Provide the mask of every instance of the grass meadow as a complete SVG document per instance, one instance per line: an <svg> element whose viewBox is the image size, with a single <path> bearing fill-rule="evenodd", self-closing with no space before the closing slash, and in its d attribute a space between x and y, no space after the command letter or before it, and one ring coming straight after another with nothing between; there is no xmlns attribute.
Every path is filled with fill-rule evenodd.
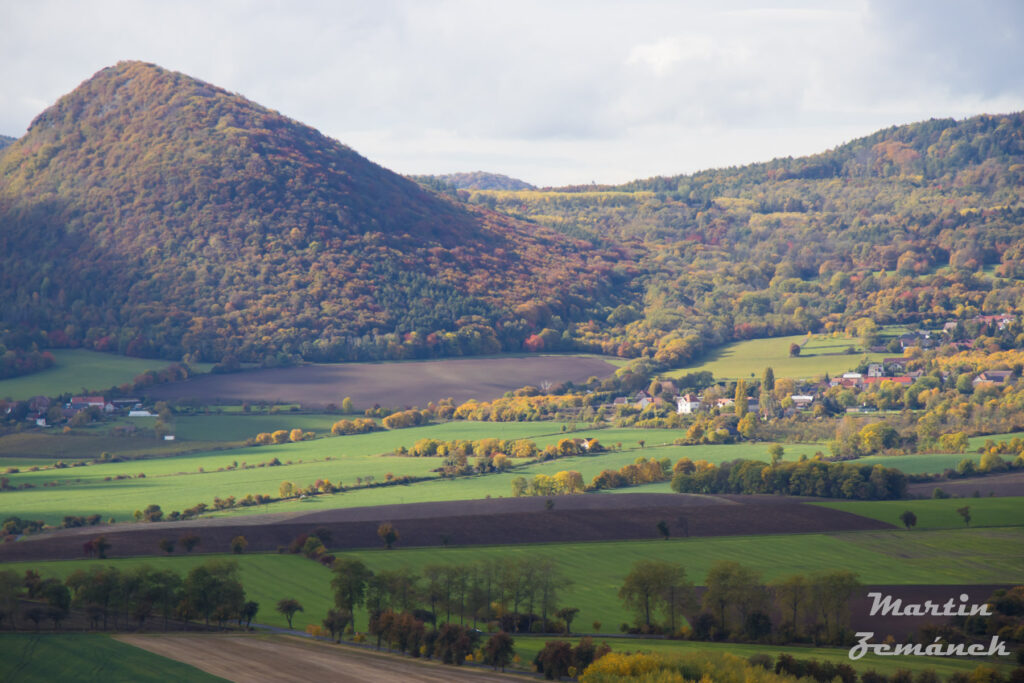
<svg viewBox="0 0 1024 683"><path fill-rule="evenodd" d="M766 367L772 366L776 378L812 379L827 373L834 376L848 371L857 366L865 356L872 362L897 354L885 353L878 354L858 352L851 354L847 353L848 348L860 348L859 340L841 336L815 335L804 345L798 357L790 357L789 350L791 343L802 344L808 339L806 335L791 336L743 341L725 345L714 351L702 362L666 373L667 377L679 377L692 372L711 371L717 380L760 377Z"/></svg>
<svg viewBox="0 0 1024 683"><path fill-rule="evenodd" d="M490 546L346 550L334 552L362 559L373 571L409 567L419 573L429 564L468 565L481 560L531 559L550 558L572 584L564 590L561 603L579 608L578 625L601 621L605 630L617 630L619 624L632 618L616 596L623 579L637 560L654 559L682 563L694 584L701 585L710 567L719 560L732 560L759 570L765 582L798 573L844 569L855 571L863 584L979 584L1024 582L1024 529L1019 528L860 532L683 539ZM272 609L281 598L296 598L306 610L295 615L295 628L319 623L333 601L330 585L331 572L320 564L297 555L255 553L239 555L181 555L112 559L102 563L124 570L144 564L185 573L193 567L212 558L237 559L248 599L261 603L256 622L285 627L285 618ZM97 564L96 560L6 563L0 569L37 570L43 576L65 577L76 569ZM358 610L357 629L366 629L366 612Z"/></svg>
<svg viewBox="0 0 1024 683"><path fill-rule="evenodd" d="M225 680L183 663L163 657L115 640L109 636L96 634L48 634L4 633L0 638L4 653L0 660L0 679L8 683L51 681L66 681L108 683L115 681L130 681L140 683L164 683L169 680L184 683L213 683Z"/></svg>
<svg viewBox="0 0 1024 683"><path fill-rule="evenodd" d="M891 523L901 526L900 515L906 510L916 514L917 522L914 530L937 529L961 529L965 527L964 518L955 511L965 506L970 508L970 527L993 527L1024 526L1024 497L1000 497L996 498L958 498L926 500L868 501L840 501L815 504Z"/></svg>
<svg viewBox="0 0 1024 683"><path fill-rule="evenodd" d="M131 381L138 375L150 370L159 370L171 365L171 361L156 359L141 359L80 349L58 349L51 351L57 361L54 366L42 371L18 377L0 380L0 397L22 400L38 395L55 396L65 393L77 393L84 389L101 391ZM196 372L208 372L213 366L208 363L199 363L192 366Z"/></svg>

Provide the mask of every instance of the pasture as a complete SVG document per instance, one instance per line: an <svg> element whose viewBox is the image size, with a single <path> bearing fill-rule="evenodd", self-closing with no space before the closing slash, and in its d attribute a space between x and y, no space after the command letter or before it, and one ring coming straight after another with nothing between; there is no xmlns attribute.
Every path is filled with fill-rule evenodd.
<svg viewBox="0 0 1024 683"><path fill-rule="evenodd" d="M767 581L799 573L844 569L857 572L863 584L926 585L1024 583L1024 529L1018 528L911 531L852 532L837 534L803 534L657 540L406 549L346 551L343 556L360 558L374 571L407 567L419 572L429 564L468 565L481 560L548 559L573 583L564 590L561 603L581 608L577 623L583 625L599 620L610 630L631 617L616 595L633 562L646 558L682 563L690 580L700 586L714 562L729 559L757 569ZM261 604L256 622L285 627L285 618L272 609L280 598L295 597L306 610L295 615L295 628L319 623L333 602L329 569L298 555L255 554L236 555L181 555L102 560L103 564L125 569L145 564L182 573L213 557L237 560L248 598ZM0 569L37 570L43 577L65 577L75 570L98 563L94 560L4 563ZM363 630L367 627L365 610L358 610L356 628Z"/></svg>
<svg viewBox="0 0 1024 683"><path fill-rule="evenodd" d="M0 398L10 398L16 400L24 400L38 395L55 396L65 393L77 393L86 390L100 391L131 381L138 375L150 370L159 370L171 365L172 361L156 359L141 359L80 349L57 349L51 351L57 361L54 366L42 371L18 377L0 380ZM208 363L198 363L193 366L194 372L207 373L213 365Z"/></svg>
<svg viewBox="0 0 1024 683"><path fill-rule="evenodd" d="M704 371L711 371L716 380L760 378L765 368L771 366L776 378L812 379L828 373L833 376L849 371L858 365L865 356L873 362L898 354L884 353L862 353L859 340L841 336L813 335L808 342L806 334L783 337L748 340L725 345L713 351L701 362L668 372L665 377L680 377L689 373ZM789 346L794 343L803 345L799 357L789 356ZM851 354L846 351L850 348L855 348L857 352Z"/></svg>
<svg viewBox="0 0 1024 683"><path fill-rule="evenodd" d="M249 494L276 495L283 480L305 487L319 479L352 486L369 477L379 482L388 476L435 477L434 470L444 465L442 458L409 458L383 455L427 437L436 439L529 438L542 447L568 437L596 437L604 445L623 448L606 453L516 466L511 471L381 488L363 489L224 512L217 514L305 511L416 502L459 500L511 496L513 479L570 470L578 470L587 483L605 469L618 469L640 457L703 460L718 464L738 458L768 460L768 444L739 444L688 446L671 445L681 430L609 429L581 429L572 433L564 423L540 422L504 423L458 421L400 430L317 439L306 442L215 450L166 458L155 458L7 475L13 488L27 483L36 488L3 492L5 507L9 514L56 523L65 515L97 514L122 521L151 504L159 504L164 511L182 510L202 502L212 505L214 497L243 497ZM289 429L294 424L313 425L332 416L282 414L271 416L184 416L177 422L198 438L213 438L218 419L228 419L232 437L256 427ZM933 471L933 459L955 456L903 456L886 458L883 464L908 471ZM793 460L822 451L821 444L786 444L784 460ZM622 492L669 492L668 482L618 490ZM171 449L213 443L182 441L169 442ZM276 458L283 465L245 469L245 465L268 463Z"/></svg>
<svg viewBox="0 0 1024 683"><path fill-rule="evenodd" d="M207 400L293 402L308 406L340 405L344 397L351 397L356 407L362 410L377 403L391 407L426 406L429 402L451 397L460 403L472 398L489 400L526 385L540 386L545 383L583 382L593 376L602 378L612 374L616 366L597 355L525 355L475 358L377 363L343 363L306 365L197 377L186 381L150 387L145 394L156 400L190 398L200 398Z"/></svg>
<svg viewBox="0 0 1024 683"><path fill-rule="evenodd" d="M862 457L852 462L864 464L877 464L898 469L907 474L940 474L947 469L955 469L958 463L965 459L971 460L978 464L981 456L976 453L967 453L961 454L913 454L893 456L885 456L881 455ZM941 487L943 482L936 482L936 486Z"/></svg>
<svg viewBox="0 0 1024 683"><path fill-rule="evenodd" d="M116 681L129 681L141 683L164 683L169 680L184 683L213 683L225 680L183 663L122 643L107 635L87 634L44 634L5 633L2 637L4 653L0 660L0 679L9 683L48 681L75 681L105 683Z"/></svg>
<svg viewBox="0 0 1024 683"><path fill-rule="evenodd" d="M814 503L821 506L844 511L901 526L900 515L905 511L912 511L918 520L914 529L960 529L965 527L964 518L955 511L965 506L970 508L970 527L997 527L1024 526L1024 497L1000 497L996 498L958 498L926 500L868 501L842 501Z"/></svg>

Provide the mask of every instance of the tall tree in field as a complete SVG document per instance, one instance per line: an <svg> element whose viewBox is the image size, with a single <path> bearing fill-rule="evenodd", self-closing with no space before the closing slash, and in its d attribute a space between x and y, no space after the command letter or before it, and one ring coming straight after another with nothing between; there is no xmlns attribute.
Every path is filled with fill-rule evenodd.
<svg viewBox="0 0 1024 683"><path fill-rule="evenodd" d="M900 520L904 525L907 530L917 525L917 518L915 513L910 510L905 510L900 516Z"/></svg>
<svg viewBox="0 0 1024 683"><path fill-rule="evenodd" d="M391 522L383 522L378 526L377 534L386 545L386 549L391 549L394 542L399 539L399 533Z"/></svg>
<svg viewBox="0 0 1024 683"><path fill-rule="evenodd" d="M842 641L849 628L849 602L854 592L861 587L857 574L849 571L834 571L813 574L810 578L810 603L813 607L825 634L831 642L838 643Z"/></svg>
<svg viewBox="0 0 1024 683"><path fill-rule="evenodd" d="M764 369L762 380L762 391L772 392L774 390L775 380L774 372L772 367L769 366Z"/></svg>
<svg viewBox="0 0 1024 683"><path fill-rule="evenodd" d="M810 598L810 586L807 579L804 575L794 575L778 580L770 586L783 620L782 628L793 638L799 638L801 617Z"/></svg>
<svg viewBox="0 0 1024 683"><path fill-rule="evenodd" d="M748 405L746 384L745 380L741 379L737 382L735 396L735 413L739 418L743 418L746 414Z"/></svg>
<svg viewBox="0 0 1024 683"><path fill-rule="evenodd" d="M718 616L720 626L724 630L729 631L729 612L734 609L740 613L741 622L745 622L748 615L755 611L764 611L767 596L758 574L753 570L731 561L719 561L709 570L706 580L706 589L703 599L705 608Z"/></svg>
<svg viewBox="0 0 1024 683"><path fill-rule="evenodd" d="M692 585L686 580L685 571L682 566L674 563L652 560L642 560L635 563L619 591L619 595L626 607L635 610L639 622L649 629L658 611L662 611L674 631L676 616L680 611L689 607L693 599Z"/></svg>
<svg viewBox="0 0 1024 683"><path fill-rule="evenodd" d="M335 575L331 582L332 589L334 590L336 606L352 612L356 606L362 604L365 599L367 582L373 574L362 561L354 558L337 558L331 568Z"/></svg>
<svg viewBox="0 0 1024 683"><path fill-rule="evenodd" d="M288 624L288 628L292 629L292 622L295 612L304 611L302 606L296 599L286 598L278 601L276 608L277 611L286 617Z"/></svg>

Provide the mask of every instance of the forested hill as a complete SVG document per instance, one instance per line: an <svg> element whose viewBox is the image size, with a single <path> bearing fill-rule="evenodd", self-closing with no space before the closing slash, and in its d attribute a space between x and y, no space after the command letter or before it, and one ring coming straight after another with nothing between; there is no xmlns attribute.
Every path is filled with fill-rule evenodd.
<svg viewBox="0 0 1024 683"><path fill-rule="evenodd" d="M367 160L351 149L303 125L212 85L142 62L124 62L101 71L37 117L26 134L0 153L0 325L8 331L0 342L46 346L71 345L177 359L187 354L199 360L338 359L444 355L521 349L523 341L550 321L557 327L603 315L626 294L611 266L622 257L542 227L453 202Z"/></svg>
<svg viewBox="0 0 1024 683"><path fill-rule="evenodd" d="M473 172L458 173L438 175L414 176L414 180L425 184L437 186L449 186L457 189L480 190L523 190L536 189L533 185L521 180L500 174L477 171Z"/></svg>
<svg viewBox="0 0 1024 683"><path fill-rule="evenodd" d="M1024 115L980 116L961 121L937 120L887 129L818 155L670 177L651 178L619 186L585 186L533 191L457 191L456 196L466 202L535 221L598 244L616 244L632 251L644 291L643 305L615 310L606 329L578 329L577 342L626 356L649 356L662 365L677 365L697 357L709 347L736 339L845 329L861 336L875 327L895 323L935 324L984 312L1024 312Z"/></svg>

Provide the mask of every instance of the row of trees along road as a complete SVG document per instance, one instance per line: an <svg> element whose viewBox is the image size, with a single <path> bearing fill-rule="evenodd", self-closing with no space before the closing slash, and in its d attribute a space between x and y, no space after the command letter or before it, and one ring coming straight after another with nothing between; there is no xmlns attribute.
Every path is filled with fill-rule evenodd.
<svg viewBox="0 0 1024 683"><path fill-rule="evenodd" d="M849 637L849 600L860 585L854 572L836 571L783 577L767 585L756 570L731 561L719 561L707 573L704 590L700 600L682 565L663 561L642 560L634 564L619 590L619 596L625 606L634 612L634 625L622 624L622 630L640 633L665 633L688 636L700 640L744 640L766 642L805 642L845 644ZM689 620L690 628L684 628L684 618Z"/></svg>
<svg viewBox="0 0 1024 683"><path fill-rule="evenodd" d="M31 569L22 577L12 570L0 570L0 625L6 620L14 629L17 625L19 602L23 599L38 602L26 608L20 615L23 621L32 621L37 629L41 620L52 620L56 629L70 614L71 607L83 610L92 628L107 629L110 624L117 629L133 624L141 629L147 620L155 615L162 617L165 630L171 617L187 622L201 619L208 626L213 622L222 627L230 621L249 625L259 610L257 602L247 601L244 589L238 578L238 564L230 561L212 560L192 569L184 578L170 570L156 570L146 564L123 572L112 566L95 566L74 571L63 582L55 578L43 578Z"/></svg>
<svg viewBox="0 0 1024 683"><path fill-rule="evenodd" d="M373 573L361 560L340 556L333 564L334 576L331 583L337 608L351 613L363 605L372 620L387 611L411 614L424 623L435 624L472 621L474 629L480 622L495 622L505 632L550 632L567 628L575 614L571 609L560 609L559 593L572 583L560 573L551 560L524 559L513 561L484 560L470 565L425 565L420 574L407 567ZM567 626L554 622L555 618L570 622Z"/></svg>

